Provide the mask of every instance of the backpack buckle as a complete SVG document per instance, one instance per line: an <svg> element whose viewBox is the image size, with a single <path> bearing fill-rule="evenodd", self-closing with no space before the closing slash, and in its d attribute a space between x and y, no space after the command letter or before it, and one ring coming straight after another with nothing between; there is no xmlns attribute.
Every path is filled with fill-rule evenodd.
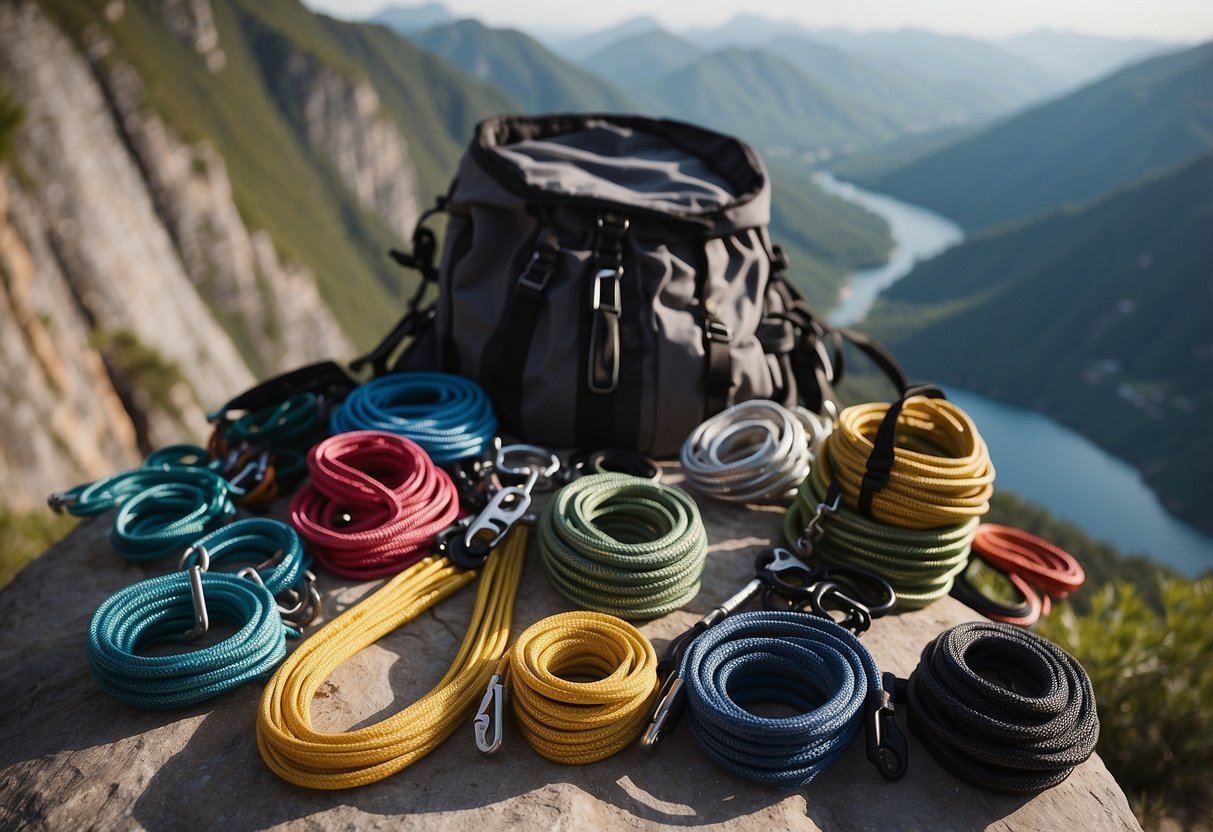
<svg viewBox="0 0 1213 832"><path fill-rule="evenodd" d="M622 268L611 269L599 269L595 277L592 296L592 309L596 312L606 312L617 316L621 314L621 286ZM608 284L606 299L604 301L604 284Z"/></svg>

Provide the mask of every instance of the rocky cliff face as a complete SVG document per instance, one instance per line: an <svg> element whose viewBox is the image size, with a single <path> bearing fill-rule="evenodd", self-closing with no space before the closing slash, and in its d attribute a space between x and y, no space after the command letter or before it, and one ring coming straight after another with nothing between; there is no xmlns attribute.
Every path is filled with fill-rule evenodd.
<svg viewBox="0 0 1213 832"><path fill-rule="evenodd" d="M309 144L336 167L346 185L365 204L381 214L404 239L409 239L418 216L416 173L406 145L395 126L381 109L380 100L373 86L364 79L350 78L297 52L287 60L283 68L285 87L300 107Z"/></svg>
<svg viewBox="0 0 1213 832"><path fill-rule="evenodd" d="M262 376L321 358L349 356L353 349L321 298L308 268L283 259L267 233L248 227L237 210L224 161L208 143L189 144L141 103L142 80L98 33L86 33L87 55L59 30L35 4L0 2L0 85L25 109L14 166L0 177L0 349L0 503L27 508L53 490L136 464L149 448L205 435L204 413ZM365 137L357 123L319 133L353 187L400 228L416 216L415 206L402 193L376 185L376 147L386 154L392 171L408 161L398 134L392 146L372 92L345 98L355 113L370 114ZM223 71L223 53L206 0L162 3L166 29L200 53L212 73ZM343 116L332 100L316 118ZM106 14L121 15L122 3L110 3Z"/></svg>

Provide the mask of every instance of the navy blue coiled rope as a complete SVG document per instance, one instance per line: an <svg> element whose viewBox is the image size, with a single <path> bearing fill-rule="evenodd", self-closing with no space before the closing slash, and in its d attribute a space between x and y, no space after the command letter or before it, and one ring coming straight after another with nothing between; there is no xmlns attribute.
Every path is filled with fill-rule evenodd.
<svg viewBox="0 0 1213 832"><path fill-rule="evenodd" d="M129 705L147 709L166 709L193 705L256 679L266 678L285 656L285 636L299 633L284 624L269 590L252 580L225 573L200 573L201 585L209 616L235 626L235 632L217 643L196 650L169 655L145 655L147 649L162 645L189 644L188 634L197 620L188 572L176 572L130 585L104 601L94 614L88 630L88 662L93 675L108 694Z"/></svg>
<svg viewBox="0 0 1213 832"><path fill-rule="evenodd" d="M434 462L441 465L484 454L496 432L497 421L486 393L472 381L457 375L433 372L396 373L372 380L352 391L341 405L333 411L330 427L333 434L359 430L381 430L403 435L420 445Z"/></svg>
<svg viewBox="0 0 1213 832"><path fill-rule="evenodd" d="M872 655L853 634L830 620L789 611L759 611L734 615L705 630L684 653L678 672L686 688L686 710L696 744L718 765L746 779L783 786L809 783L848 748L863 725L869 696L881 694L881 677ZM760 716L750 708L761 703L782 705L795 711L792 716Z"/></svg>
<svg viewBox="0 0 1213 832"><path fill-rule="evenodd" d="M226 524L236 513L228 483L220 474L208 468L189 464L159 463L160 457L152 456L150 465L122 472L91 483L82 484L64 493L51 495L49 502L55 508L65 508L75 516L95 516L118 506L110 538L114 546L125 558L135 561L150 561L178 553L186 546L212 530ZM175 453L177 448L165 450Z"/></svg>

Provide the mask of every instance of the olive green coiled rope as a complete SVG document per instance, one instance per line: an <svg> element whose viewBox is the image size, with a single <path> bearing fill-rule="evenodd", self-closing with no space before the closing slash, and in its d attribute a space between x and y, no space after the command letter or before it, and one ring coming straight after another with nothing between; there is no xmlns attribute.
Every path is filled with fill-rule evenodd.
<svg viewBox="0 0 1213 832"><path fill-rule="evenodd" d="M691 600L699 590L707 546L707 536L695 501L682 490L625 474L605 473L582 477L561 489L553 498L541 518L538 531L539 548L545 571L555 588L577 607L633 620L655 618L679 608Z"/></svg>
<svg viewBox="0 0 1213 832"><path fill-rule="evenodd" d="M841 504L821 526L823 534L813 545L814 556L829 562L854 566L877 572L894 586L899 609L915 609L924 607L948 594L954 578L967 565L973 533L981 518L974 517L955 525L924 530L903 528L872 520ZM785 536L792 545L798 543L809 521L826 498L827 486L822 466L816 466L800 487L795 501L785 516Z"/></svg>

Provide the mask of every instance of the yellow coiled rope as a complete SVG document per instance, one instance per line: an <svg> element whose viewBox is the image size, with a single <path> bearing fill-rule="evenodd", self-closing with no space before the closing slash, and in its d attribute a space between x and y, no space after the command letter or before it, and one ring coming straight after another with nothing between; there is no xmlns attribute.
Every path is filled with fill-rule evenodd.
<svg viewBox="0 0 1213 832"><path fill-rule="evenodd" d="M581 611L554 615L535 623L520 635L502 664L508 679L515 722L528 743L543 757L561 764L581 765L605 759L633 743L647 724L650 709L658 690L657 659L653 645L632 625L611 615Z"/></svg>
<svg viewBox="0 0 1213 832"><path fill-rule="evenodd" d="M955 525L986 514L993 489L994 470L988 451L971 418L959 407L943 399L915 397L906 401L898 417L894 459L887 484L872 498L871 515L875 520L902 527L921 529ZM861 486L877 432L890 406L886 403L870 403L848 407L840 414L834 431L828 436L818 464L825 466L826 480L836 480L849 507L858 507Z"/></svg>
<svg viewBox="0 0 1213 832"><path fill-rule="evenodd" d="M277 775L297 785L320 789L352 788L375 782L409 766L443 742L458 727L468 709L474 706L508 645L514 604L523 566L528 531L519 526L488 559L480 581L471 620L461 647L446 674L430 692L402 711L378 723L349 732L329 733L313 729L309 710L316 691L341 663L473 580L477 574L454 566L445 558L427 557L398 575L373 594L311 635L280 667L263 691L257 722L257 741L264 761Z"/></svg>

